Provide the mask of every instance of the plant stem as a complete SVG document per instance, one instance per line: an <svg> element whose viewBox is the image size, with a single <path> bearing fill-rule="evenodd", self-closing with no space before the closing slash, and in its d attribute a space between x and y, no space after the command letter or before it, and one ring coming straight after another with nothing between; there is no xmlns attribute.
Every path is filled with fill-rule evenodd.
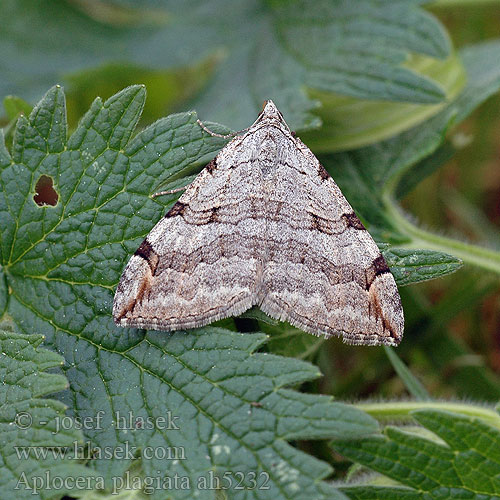
<svg viewBox="0 0 500 500"><path fill-rule="evenodd" d="M432 233L416 226L405 217L399 207L390 195L386 193L383 198L384 203L391 216L396 222L396 226L410 237L411 241L401 246L412 249L427 248L447 253L459 258L466 263L500 274L500 252Z"/></svg>
<svg viewBox="0 0 500 500"><path fill-rule="evenodd" d="M387 422L388 421L400 420L411 421L411 411L424 409L443 410L479 418L491 425L500 428L500 415L492 408L458 402L422 401L396 402L387 401L376 403L362 403L353 405L357 408L369 414L378 420Z"/></svg>
<svg viewBox="0 0 500 500"><path fill-rule="evenodd" d="M478 6L491 4L493 5L500 4L500 0L436 0L428 5L432 8L443 8L467 6L472 6L476 7Z"/></svg>

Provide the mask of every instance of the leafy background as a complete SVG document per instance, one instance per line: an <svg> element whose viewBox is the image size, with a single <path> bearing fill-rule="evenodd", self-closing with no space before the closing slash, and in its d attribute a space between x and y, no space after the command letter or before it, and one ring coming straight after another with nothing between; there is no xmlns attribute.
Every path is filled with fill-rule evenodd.
<svg viewBox="0 0 500 500"><path fill-rule="evenodd" d="M499 416L493 405L500 399L500 295L498 121L500 106L500 41L498 33L499 2L424 1L273 1L49 2L5 0L0 7L5 26L0 32L0 91L4 97L3 140L0 146L0 256L1 372L0 401L1 498L151 498L264 498L490 498L500 496ZM194 108L211 129L221 132L249 126L266 98L274 99L290 124L319 156L379 244L400 287L406 318L405 338L398 350L347 346L336 340L324 341L267 318L258 309L200 330L168 334L116 328L109 317L113 293L126 260L176 197L149 198L158 188L183 186L225 143L198 128ZM222 490L168 486L148 491L147 478L187 477L191 482L231 472L245 473L244 489ZM74 443L90 445L92 456L68 454L62 461L36 455L19 459L17 445L56 450ZM116 412L138 418L176 416L179 429L117 428ZM66 480L65 488L40 488L34 493L34 478L46 470ZM98 451L126 446L135 450L128 459L99 457ZM77 488L68 478L103 479L104 490ZM185 457L146 457L146 449L185 449ZM139 480L111 496L113 477ZM25 411L34 418L31 427L22 429L15 417ZM83 418L94 419L100 410L104 415L103 425L78 426ZM269 489L252 488L251 473L268 480ZM53 429L63 415L73 424L64 433ZM16 480L24 471L28 482L16 490Z"/></svg>

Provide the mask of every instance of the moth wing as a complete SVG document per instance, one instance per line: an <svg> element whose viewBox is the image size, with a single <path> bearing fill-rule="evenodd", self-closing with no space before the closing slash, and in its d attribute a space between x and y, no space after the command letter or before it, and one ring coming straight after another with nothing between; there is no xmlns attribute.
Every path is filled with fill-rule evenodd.
<svg viewBox="0 0 500 500"><path fill-rule="evenodd" d="M275 188L270 195L270 205L281 205L281 210L268 225L269 240L279 242L275 251L271 247L264 269L264 288L267 294L262 298L261 309L274 318L286 321L312 334L325 336L342 335L346 343L376 345L376 344L397 345L402 338L404 326L403 311L395 280L377 246L335 183L309 149L297 139L292 139L293 144L283 143L281 156L285 159L276 170Z"/></svg>
<svg viewBox="0 0 500 500"><path fill-rule="evenodd" d="M254 242L248 240L246 219L234 213L237 201L229 183L231 172L226 158L217 166L217 157L197 177L166 215L155 226L129 261L122 275L114 297L113 316L115 323L123 326L169 330L199 327L225 317L240 314L253 305L256 295L256 280L258 263ZM231 218L231 223L227 223L226 216Z"/></svg>

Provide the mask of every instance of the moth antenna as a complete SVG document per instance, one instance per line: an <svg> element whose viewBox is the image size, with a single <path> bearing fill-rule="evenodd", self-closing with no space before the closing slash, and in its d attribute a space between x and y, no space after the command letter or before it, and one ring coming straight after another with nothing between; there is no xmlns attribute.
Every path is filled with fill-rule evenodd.
<svg viewBox="0 0 500 500"><path fill-rule="evenodd" d="M200 127L211 136L226 139L232 138L241 133L248 131L250 127L248 127L240 131L230 133L225 135L216 133L207 128L201 121L201 120L197 119L197 122Z"/></svg>

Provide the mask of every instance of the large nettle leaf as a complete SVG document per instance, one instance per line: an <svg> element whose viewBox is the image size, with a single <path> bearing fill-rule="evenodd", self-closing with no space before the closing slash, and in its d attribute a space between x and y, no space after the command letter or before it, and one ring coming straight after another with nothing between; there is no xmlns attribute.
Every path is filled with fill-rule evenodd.
<svg viewBox="0 0 500 500"><path fill-rule="evenodd" d="M209 136L197 125L195 112L173 115L158 121L130 140L146 97L143 86L129 87L104 103L97 99L68 140L62 88L52 88L27 118L20 117L14 136L11 155L2 143L0 150L0 216L2 220L0 302L3 322L23 333L37 332L46 335L46 344L66 358L63 370L71 386L61 397L74 417L91 420L82 430L95 451L89 464L111 489L151 487L156 498L193 498L215 498L213 478L219 476L221 488L232 487L230 498L344 498L323 480L331 471L329 466L287 444L288 440L365 435L378 429L375 420L360 411L322 396L303 394L284 388L320 376L317 368L305 362L253 351L266 339L263 334L244 334L213 327L172 334L117 328L110 317L113 292L126 261L158 219L172 200L149 197L159 185L182 175L190 164L203 161L221 147L225 141ZM142 483L113 484L113 478L141 479ZM221 127L211 123L210 128L223 131Z"/></svg>
<svg viewBox="0 0 500 500"><path fill-rule="evenodd" d="M44 499L54 497L54 485L59 496L70 493L75 487L75 478L79 477L90 487L94 486L93 471L81 464L76 452L83 444L83 434L72 425L72 420L65 415L65 406L59 401L42 398L47 394L60 391L68 387L68 383L64 376L46 373L48 369L62 366L63 358L55 353L39 347L43 340L41 335L24 335L0 330L0 377L2 381L0 389L0 486L2 499L7 500ZM47 469L60 481L55 485L46 479ZM64 457L58 453L67 450Z"/></svg>
<svg viewBox="0 0 500 500"><path fill-rule="evenodd" d="M310 112L318 103L306 95L304 88L309 87L361 98L420 103L438 103L446 97L442 86L435 81L403 66L412 53L443 59L450 53L450 44L445 31L436 19L420 7L424 0L395 0L388 2L373 0L317 0L313 2L305 0L220 0L102 1L99 8L92 10L85 6L79 12L73 3L60 0L42 4L35 0L4 0L1 4L0 16L10 21L0 33L0 70L3 77L0 83L0 94L16 93L26 98L36 99L43 90L66 75L118 61L143 68L164 69L190 67L203 61L212 61L214 70L209 84L200 95L194 106L202 115L240 129L247 126L265 99L273 98L294 129L317 125L319 120ZM21 53L13 40L23 44ZM91 11L97 18L87 17Z"/></svg>
<svg viewBox="0 0 500 500"><path fill-rule="evenodd" d="M340 440L333 443L335 450L361 464L379 473L378 475L364 475L341 489L349 498L357 500L368 499L398 500L439 499L483 499L500 498L500 432L498 428L488 424L479 418L440 410L415 410L412 415L425 429L400 429L393 427L387 427L383 435L370 437L362 440ZM424 434L423 430L432 431Z"/></svg>

